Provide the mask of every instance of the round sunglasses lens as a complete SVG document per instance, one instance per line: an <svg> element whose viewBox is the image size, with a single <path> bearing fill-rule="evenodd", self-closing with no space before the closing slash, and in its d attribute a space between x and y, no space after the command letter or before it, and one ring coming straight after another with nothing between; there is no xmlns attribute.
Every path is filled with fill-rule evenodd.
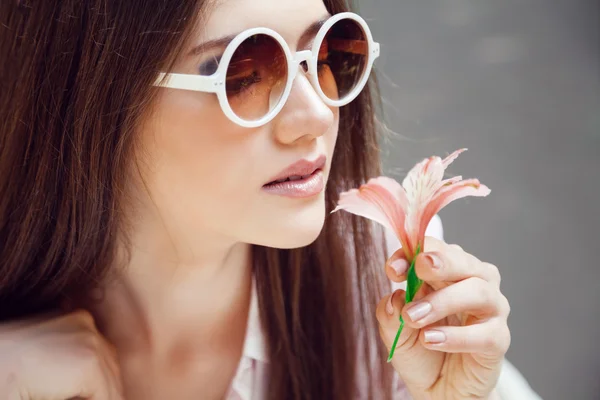
<svg viewBox="0 0 600 400"><path fill-rule="evenodd" d="M342 100L352 92L360 82L364 75L368 61L369 47L367 37L362 27L357 21L350 19L342 19L334 24L326 34L320 46L318 58L318 73L320 86L326 96L332 100Z"/></svg>
<svg viewBox="0 0 600 400"><path fill-rule="evenodd" d="M237 47L228 65L225 87L228 101L231 108L236 115L246 121L253 121L261 119L277 106L282 97L288 77L287 59L279 42L271 36L263 34L258 34L248 38Z"/></svg>

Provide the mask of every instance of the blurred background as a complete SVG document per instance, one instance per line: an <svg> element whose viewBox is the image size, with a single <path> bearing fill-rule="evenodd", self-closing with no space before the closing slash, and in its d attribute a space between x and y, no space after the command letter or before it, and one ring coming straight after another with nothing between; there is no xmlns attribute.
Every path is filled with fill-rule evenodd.
<svg viewBox="0 0 600 400"><path fill-rule="evenodd" d="M600 242L600 0L358 0L358 10L367 20L383 52L376 64L384 102L384 120L393 137L384 144L386 174L400 179L419 160L433 154L443 156L460 147L470 148L451 167L449 172L478 178L493 190L487 199L460 199L441 212L447 242L457 243L480 258L498 265L503 275L502 289L513 305L509 321L513 341L507 356L545 400L600 399L600 258L596 255Z"/></svg>

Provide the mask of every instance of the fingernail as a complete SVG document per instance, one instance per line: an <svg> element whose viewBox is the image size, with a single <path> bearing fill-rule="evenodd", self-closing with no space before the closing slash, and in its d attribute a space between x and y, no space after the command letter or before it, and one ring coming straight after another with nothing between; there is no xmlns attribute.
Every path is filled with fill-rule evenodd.
<svg viewBox="0 0 600 400"><path fill-rule="evenodd" d="M386 304L386 311L390 316L394 315L394 308L392 303L393 297L395 292L393 292L388 299L387 303Z"/></svg>
<svg viewBox="0 0 600 400"><path fill-rule="evenodd" d="M446 335L441 331L433 330L429 330L424 332L424 336L425 342L430 343L443 343L446 339Z"/></svg>
<svg viewBox="0 0 600 400"><path fill-rule="evenodd" d="M396 260L395 260L390 263L390 267L395 271L396 275L400 276L405 274L408 269L408 262L404 259L398 259Z"/></svg>
<svg viewBox="0 0 600 400"><path fill-rule="evenodd" d="M432 310L432 305L428 302L420 302L413 305L408 308L407 312L411 320L415 322L423 318Z"/></svg>
<svg viewBox="0 0 600 400"><path fill-rule="evenodd" d="M441 259L436 255L432 253L426 253L425 256L426 258L434 269L440 269L441 267Z"/></svg>

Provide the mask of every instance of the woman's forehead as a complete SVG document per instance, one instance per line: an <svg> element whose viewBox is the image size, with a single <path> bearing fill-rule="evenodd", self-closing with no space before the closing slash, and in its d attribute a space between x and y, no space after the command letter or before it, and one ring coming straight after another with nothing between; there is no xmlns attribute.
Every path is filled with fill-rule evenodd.
<svg viewBox="0 0 600 400"><path fill-rule="evenodd" d="M204 41L215 39L220 37L237 33L246 29L258 27L266 27L277 31L289 43L294 43L302 34L305 29L313 23L321 19L328 13L323 0L213 0L208 6L205 17L201 18L199 32L197 40Z"/></svg>

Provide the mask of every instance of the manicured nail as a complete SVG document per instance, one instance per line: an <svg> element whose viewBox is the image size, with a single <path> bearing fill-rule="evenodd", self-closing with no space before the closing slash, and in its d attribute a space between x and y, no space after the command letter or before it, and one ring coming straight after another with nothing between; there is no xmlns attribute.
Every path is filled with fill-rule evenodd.
<svg viewBox="0 0 600 400"><path fill-rule="evenodd" d="M432 310L432 305L428 302L420 302L413 305L408 308L407 312L411 320L415 322L423 318Z"/></svg>
<svg viewBox="0 0 600 400"><path fill-rule="evenodd" d="M442 343L446 340L446 336L444 332L435 330L429 330L424 332L424 336L425 342L430 343Z"/></svg>
<svg viewBox="0 0 600 400"><path fill-rule="evenodd" d="M409 266L407 260L401 258L393 261L390 263L390 267L395 271L396 275L400 276L405 274L408 269Z"/></svg>
<svg viewBox="0 0 600 400"><path fill-rule="evenodd" d="M386 304L386 312L389 314L387 315L393 316L394 314L394 308L392 303L393 297L395 292L393 292L388 299L388 300Z"/></svg>
<svg viewBox="0 0 600 400"><path fill-rule="evenodd" d="M432 253L426 253L425 256L426 258L434 269L440 269L442 263L440 258L436 255Z"/></svg>

